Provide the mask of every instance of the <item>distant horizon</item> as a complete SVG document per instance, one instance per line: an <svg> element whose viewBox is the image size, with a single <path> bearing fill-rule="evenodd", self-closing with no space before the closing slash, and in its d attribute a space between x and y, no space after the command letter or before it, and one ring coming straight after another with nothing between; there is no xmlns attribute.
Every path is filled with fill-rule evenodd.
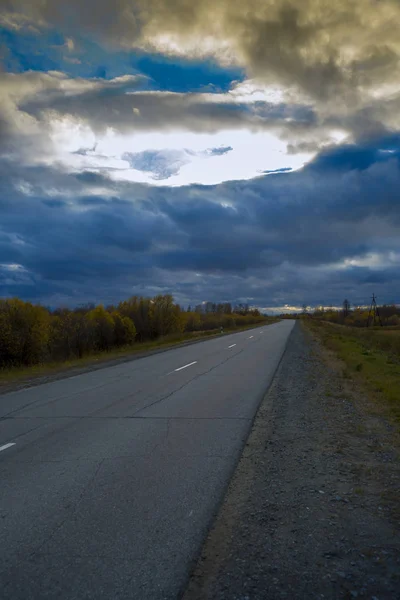
<svg viewBox="0 0 400 600"><path fill-rule="evenodd" d="M206 300L196 303L190 303L181 306L170 292L166 292L166 295L170 294L183 311L189 310L189 306L193 312L199 305L203 306L209 304L231 304L232 309L239 307L240 304L245 305L250 310L257 310L262 314L266 314L269 316L274 316L288 314L294 314L303 313L305 304L295 305L267 306L267 307L255 305L250 302L243 301L235 303L226 300L214 301ZM74 310L82 308L100 306L118 306L118 304L127 300L132 297L142 297L146 299L150 299L154 297L143 294L138 294L113 302L100 302L90 301L79 303L75 305L60 304L51 306L40 302L32 302L32 304L40 305L52 311L61 310L61 309ZM331 304L322 305L318 304L310 304L306 306L307 312L312 312L320 310L329 311L329 310L338 311L343 310L343 304L335 305ZM350 310L359 309L368 310L371 305L371 300L368 304L354 303L350 302ZM393 306L400 307L400 303L392 302L388 303L380 302L378 297L378 306ZM10 300L15 297L0 297L0 300ZM29 300L24 301L29 302Z"/></svg>

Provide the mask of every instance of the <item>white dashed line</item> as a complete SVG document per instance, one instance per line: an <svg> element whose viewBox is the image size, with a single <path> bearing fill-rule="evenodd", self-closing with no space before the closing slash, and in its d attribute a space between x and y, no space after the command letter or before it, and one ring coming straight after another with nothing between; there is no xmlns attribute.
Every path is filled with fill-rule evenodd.
<svg viewBox="0 0 400 600"><path fill-rule="evenodd" d="M7 444L6 444L0 447L0 452L9 448L17 444L13 443L9 443Z"/></svg>
<svg viewBox="0 0 400 600"><path fill-rule="evenodd" d="M237 345L235 344L230 345L228 348L231 348Z"/></svg>
<svg viewBox="0 0 400 600"><path fill-rule="evenodd" d="M251 339L255 336L250 336L249 339Z"/></svg>
<svg viewBox="0 0 400 600"><path fill-rule="evenodd" d="M197 363L197 361L193 361L195 362L192 362L179 368L175 369L175 373L177 371L179 371L193 365Z"/></svg>

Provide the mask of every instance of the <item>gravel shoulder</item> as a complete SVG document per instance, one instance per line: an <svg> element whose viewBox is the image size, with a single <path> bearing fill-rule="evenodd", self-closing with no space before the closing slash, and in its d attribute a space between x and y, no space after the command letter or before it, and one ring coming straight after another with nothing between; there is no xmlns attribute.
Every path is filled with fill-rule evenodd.
<svg viewBox="0 0 400 600"><path fill-rule="evenodd" d="M371 600L392 600L400 598L400 446L397 432L371 405L362 390L342 377L342 364L299 324L294 329L275 379L260 408L243 454L184 595L184 600L218 599L245 600L367 598Z"/></svg>

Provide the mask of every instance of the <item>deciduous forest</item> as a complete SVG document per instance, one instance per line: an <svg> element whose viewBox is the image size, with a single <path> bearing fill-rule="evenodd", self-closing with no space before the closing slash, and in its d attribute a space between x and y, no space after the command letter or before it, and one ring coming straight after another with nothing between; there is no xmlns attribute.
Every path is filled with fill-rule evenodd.
<svg viewBox="0 0 400 600"><path fill-rule="evenodd" d="M134 296L114 306L92 305L81 306L72 310L67 308L51 309L25 302L17 298L0 300L0 368L26 366L48 362L80 358L93 353L107 351L167 336L180 336L184 334L217 330L221 328L230 330L255 324L266 319L257 309L252 309L245 305L232 306L228 303L204 303L192 309L185 310L175 303L172 295L159 295L152 298Z"/></svg>

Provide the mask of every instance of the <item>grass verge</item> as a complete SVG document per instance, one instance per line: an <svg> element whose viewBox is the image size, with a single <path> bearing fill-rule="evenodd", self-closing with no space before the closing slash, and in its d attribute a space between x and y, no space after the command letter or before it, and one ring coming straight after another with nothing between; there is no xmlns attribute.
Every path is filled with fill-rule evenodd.
<svg viewBox="0 0 400 600"><path fill-rule="evenodd" d="M106 366L111 362L127 359L161 349L166 349L190 342L200 341L207 338L216 337L269 325L278 321L272 318L257 324L231 329L227 329L221 334L219 330L214 330L168 335L152 341L138 342L133 345L114 349L108 352L94 353L81 358L46 363L24 367L0 369L0 386L8 384L29 382L44 377L60 374L67 373L76 369L86 369L90 371L90 367L98 368L99 364Z"/></svg>
<svg viewBox="0 0 400 600"><path fill-rule="evenodd" d="M343 376L347 379L352 379L362 384L369 397L380 411L396 423L400 430L400 330L393 330L385 331L374 329L359 329L313 320L309 320L304 324L320 338L324 345L333 351L344 364Z"/></svg>

